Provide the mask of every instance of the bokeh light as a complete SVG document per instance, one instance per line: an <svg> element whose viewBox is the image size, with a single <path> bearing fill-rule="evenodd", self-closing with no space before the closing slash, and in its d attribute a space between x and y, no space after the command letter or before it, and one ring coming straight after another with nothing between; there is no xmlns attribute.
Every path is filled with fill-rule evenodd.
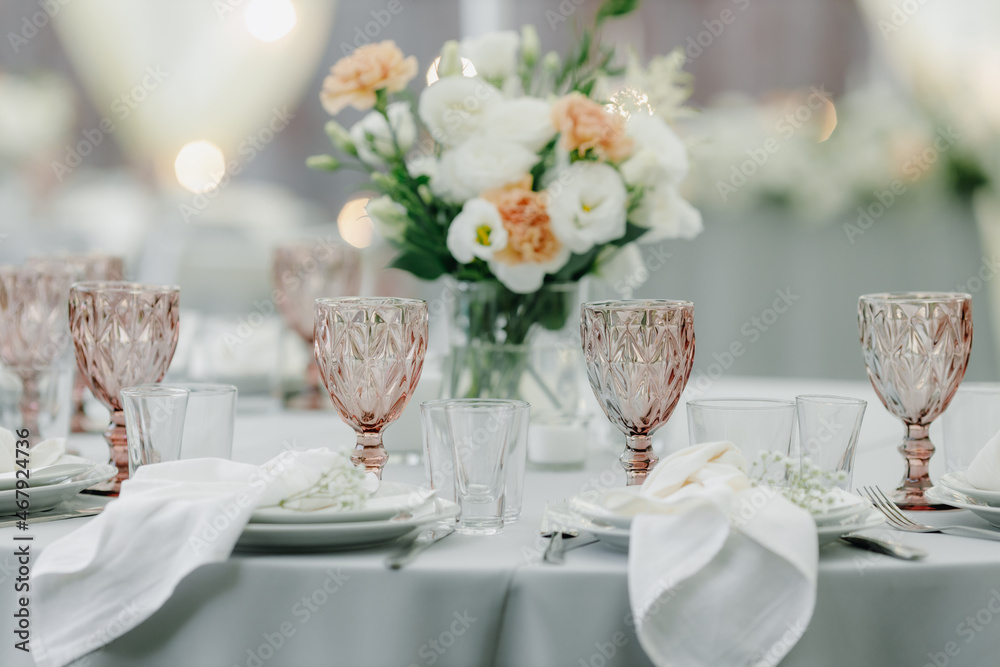
<svg viewBox="0 0 1000 667"><path fill-rule="evenodd" d="M180 185L189 190L196 193L206 192L217 187L225 173L225 158L221 148L210 142L203 139L185 144L178 153L174 164L176 177Z"/></svg>

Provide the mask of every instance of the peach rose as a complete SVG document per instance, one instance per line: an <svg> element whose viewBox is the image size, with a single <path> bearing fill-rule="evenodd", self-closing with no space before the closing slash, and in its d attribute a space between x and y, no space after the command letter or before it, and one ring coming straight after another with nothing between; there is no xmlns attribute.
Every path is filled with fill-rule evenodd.
<svg viewBox="0 0 1000 667"><path fill-rule="evenodd" d="M566 150L578 150L581 154L592 148L603 159L614 162L618 162L628 157L632 153L633 142L625 133L625 119L620 115L610 113L600 104L577 92L573 92L557 101L552 110L552 123L560 134L560 146Z"/></svg>
<svg viewBox="0 0 1000 667"><path fill-rule="evenodd" d="M493 255L496 261L511 265L526 263L544 264L555 260L563 250L562 245L552 231L546 207L546 194L532 191L530 187L530 176L526 180L501 189L485 192L482 197L496 206L508 235L507 247Z"/></svg>
<svg viewBox="0 0 1000 667"><path fill-rule="evenodd" d="M402 91L417 72L417 59L412 56L406 58L393 41L387 40L380 43L365 45L356 49L352 54L337 61L331 69L331 74L326 77L320 97L323 106L333 116L349 105L359 110L371 109L376 104L376 91L384 89L388 92Z"/></svg>

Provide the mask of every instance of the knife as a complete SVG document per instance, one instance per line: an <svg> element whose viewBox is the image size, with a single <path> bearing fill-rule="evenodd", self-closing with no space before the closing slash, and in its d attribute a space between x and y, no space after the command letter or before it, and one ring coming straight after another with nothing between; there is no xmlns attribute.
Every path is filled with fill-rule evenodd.
<svg viewBox="0 0 1000 667"><path fill-rule="evenodd" d="M853 546L874 552L906 560L914 560L923 558L927 556L927 552L921 549L898 543L885 541L866 536L851 534L847 534L839 538Z"/></svg>
<svg viewBox="0 0 1000 667"><path fill-rule="evenodd" d="M386 564L390 569L399 569L410 562L420 553L455 531L455 525L451 524L439 524L421 531L414 540L403 546L398 552L387 557Z"/></svg>
<svg viewBox="0 0 1000 667"><path fill-rule="evenodd" d="M99 514L104 510L105 506L98 506L51 514L33 515L29 515L26 523L30 524L54 521L70 518L88 517ZM19 524L22 520L17 519L0 522L0 528L14 527Z"/></svg>

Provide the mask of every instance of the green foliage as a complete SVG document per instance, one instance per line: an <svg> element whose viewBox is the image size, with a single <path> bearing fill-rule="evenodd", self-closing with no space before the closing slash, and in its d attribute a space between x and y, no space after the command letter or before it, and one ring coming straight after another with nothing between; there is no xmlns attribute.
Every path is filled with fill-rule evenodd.
<svg viewBox="0 0 1000 667"><path fill-rule="evenodd" d="M598 10L596 17L596 25L601 25L607 18L624 16L636 10L639 4L639 0L605 0Z"/></svg>

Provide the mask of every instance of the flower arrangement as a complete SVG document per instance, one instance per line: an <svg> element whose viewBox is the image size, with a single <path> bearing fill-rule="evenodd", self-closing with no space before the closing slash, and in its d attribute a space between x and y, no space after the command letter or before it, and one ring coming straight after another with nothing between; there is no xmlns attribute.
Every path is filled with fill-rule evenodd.
<svg viewBox="0 0 1000 667"><path fill-rule="evenodd" d="M754 486L765 486L773 489L798 506L814 514L821 513L830 509L841 500L844 494L835 486L846 478L846 473L839 471L826 471L815 465L807 457L800 462L778 452L763 451L752 465L750 476Z"/></svg>
<svg viewBox="0 0 1000 667"><path fill-rule="evenodd" d="M680 112L690 90L690 79L680 69L684 59L680 52L655 59L644 69L633 54L621 59L614 49L600 44L600 28L606 20L633 12L639 0L606 0L597 10L595 22L565 56L552 52L541 57L538 35L532 26L444 44L434 75L438 78L421 92L414 105L405 88L419 71L415 57L406 57L392 41L362 46L336 63L324 83L320 101L334 116L349 106L369 113L349 129L331 120L326 131L341 155L313 155L308 164L324 170L355 169L370 174L370 187L383 194L369 202L367 211L382 235L400 251L390 265L429 281L448 274L461 281L501 283L512 301L511 308L523 310L525 303L512 296L534 294L545 284L577 281L624 250L635 253L634 243L693 237L702 230L701 215L679 193L688 168L687 150L668 122ZM617 93L613 83L624 80Z"/></svg>

